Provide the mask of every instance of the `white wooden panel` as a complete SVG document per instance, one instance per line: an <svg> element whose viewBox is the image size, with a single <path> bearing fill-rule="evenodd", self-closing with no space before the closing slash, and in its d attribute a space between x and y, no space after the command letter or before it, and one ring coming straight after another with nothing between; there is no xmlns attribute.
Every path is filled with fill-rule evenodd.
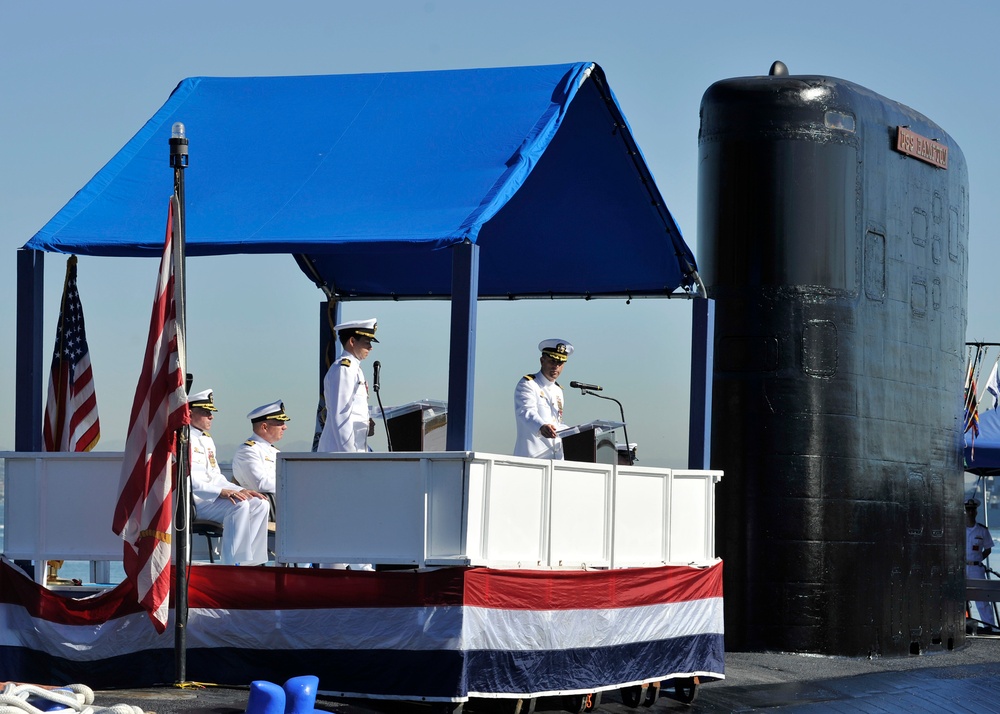
<svg viewBox="0 0 1000 714"><path fill-rule="evenodd" d="M549 567L608 567L610 563L613 484L613 467L609 465L561 461L554 461L552 465Z"/></svg>
<svg viewBox="0 0 1000 714"><path fill-rule="evenodd" d="M5 490L4 497L5 529L4 552L10 559L122 560L123 542L111 530L114 509L118 494L122 454L116 451L82 454L56 453L5 453Z"/></svg>
<svg viewBox="0 0 1000 714"><path fill-rule="evenodd" d="M427 559L454 559L464 557L468 548L465 537L468 521L468 512L466 500L466 470L472 465L461 459L439 460L427 459L426 464L429 488L428 502Z"/></svg>
<svg viewBox="0 0 1000 714"><path fill-rule="evenodd" d="M667 499L671 472L667 469L646 469L622 466L617 469L615 486L614 550L612 567L658 566L667 561L666 541Z"/></svg>
<svg viewBox="0 0 1000 714"><path fill-rule="evenodd" d="M672 477L669 517L669 563L704 563L714 559L714 492L715 484L721 477L721 472L703 471L686 471L674 470Z"/></svg>
<svg viewBox="0 0 1000 714"><path fill-rule="evenodd" d="M468 560L471 565L486 565L485 545L486 533L486 511L488 480L490 461L481 459L474 459L466 462L466 495L464 509L465 524L463 533L464 549L460 551Z"/></svg>
<svg viewBox="0 0 1000 714"><path fill-rule="evenodd" d="M546 542L549 462L529 459L515 461L497 460L490 465L486 503L484 555L490 563L505 566L537 567L546 563Z"/></svg>
<svg viewBox="0 0 1000 714"><path fill-rule="evenodd" d="M276 545L280 562L409 563L418 564L423 560L426 483L420 459L389 460L356 458L336 458L343 455L283 455L279 456L278 495L278 523Z"/></svg>

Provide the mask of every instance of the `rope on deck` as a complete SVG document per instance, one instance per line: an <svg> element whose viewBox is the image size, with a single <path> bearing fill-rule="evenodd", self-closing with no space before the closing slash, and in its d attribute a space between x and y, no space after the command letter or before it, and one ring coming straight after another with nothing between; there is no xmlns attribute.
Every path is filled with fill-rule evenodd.
<svg viewBox="0 0 1000 714"><path fill-rule="evenodd" d="M93 707L94 692L84 684L73 684L54 689L42 687L36 685L7 682L0 693L0 714L46 714L50 712L67 711L77 712L81 714L144 714L144 710L139 707L120 703L110 707Z"/></svg>

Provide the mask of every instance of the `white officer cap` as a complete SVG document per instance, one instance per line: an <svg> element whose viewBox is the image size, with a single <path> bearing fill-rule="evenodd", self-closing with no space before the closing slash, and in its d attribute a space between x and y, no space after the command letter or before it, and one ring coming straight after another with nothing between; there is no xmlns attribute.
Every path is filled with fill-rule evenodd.
<svg viewBox="0 0 1000 714"><path fill-rule="evenodd" d="M374 342L379 342L375 337L377 326L376 318L345 322L335 326L335 330L340 338L345 334L352 334L369 338Z"/></svg>
<svg viewBox="0 0 1000 714"><path fill-rule="evenodd" d="M573 345L566 340L560 339L547 339L539 343L538 348L542 353L557 361L565 362L569 356L573 353L574 349Z"/></svg>
<svg viewBox="0 0 1000 714"><path fill-rule="evenodd" d="M214 397L212 389L208 389L189 396L188 401L189 406L193 408L201 408L213 412L218 411L214 404Z"/></svg>
<svg viewBox="0 0 1000 714"><path fill-rule="evenodd" d="M282 421L290 421L290 417L285 412L283 402L279 400L274 402L260 406L248 413L247 417L254 423L268 419Z"/></svg>

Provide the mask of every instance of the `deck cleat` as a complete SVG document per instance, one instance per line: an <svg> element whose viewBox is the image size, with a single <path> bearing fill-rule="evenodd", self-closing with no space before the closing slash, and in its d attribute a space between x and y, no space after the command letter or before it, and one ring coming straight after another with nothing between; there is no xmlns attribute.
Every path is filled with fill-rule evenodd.
<svg viewBox="0 0 1000 714"><path fill-rule="evenodd" d="M286 697L285 690L278 685L268 681L260 680L252 681L245 714L284 714L286 705Z"/></svg>
<svg viewBox="0 0 1000 714"><path fill-rule="evenodd" d="M304 675L288 679L283 686L285 697L284 714L312 714L315 710L315 705L319 681L319 677L312 675Z"/></svg>

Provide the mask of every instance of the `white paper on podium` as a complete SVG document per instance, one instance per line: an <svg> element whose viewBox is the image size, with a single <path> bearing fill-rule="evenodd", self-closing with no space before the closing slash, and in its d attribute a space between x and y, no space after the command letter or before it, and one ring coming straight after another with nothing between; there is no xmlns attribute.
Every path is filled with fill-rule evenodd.
<svg viewBox="0 0 1000 714"><path fill-rule="evenodd" d="M589 422L573 426L570 426L557 429L557 436L563 438L593 429L596 434L607 432L626 426L624 422L616 421L598 420L594 420Z"/></svg>
<svg viewBox="0 0 1000 714"><path fill-rule="evenodd" d="M424 420L426 421L435 416L442 413L447 413L447 402L440 400L424 399L400 405L392 406L385 408L384 413L385 419L391 419L401 415L420 410L424 411ZM378 420L382 418L382 414L377 404L369 404L370 418Z"/></svg>

